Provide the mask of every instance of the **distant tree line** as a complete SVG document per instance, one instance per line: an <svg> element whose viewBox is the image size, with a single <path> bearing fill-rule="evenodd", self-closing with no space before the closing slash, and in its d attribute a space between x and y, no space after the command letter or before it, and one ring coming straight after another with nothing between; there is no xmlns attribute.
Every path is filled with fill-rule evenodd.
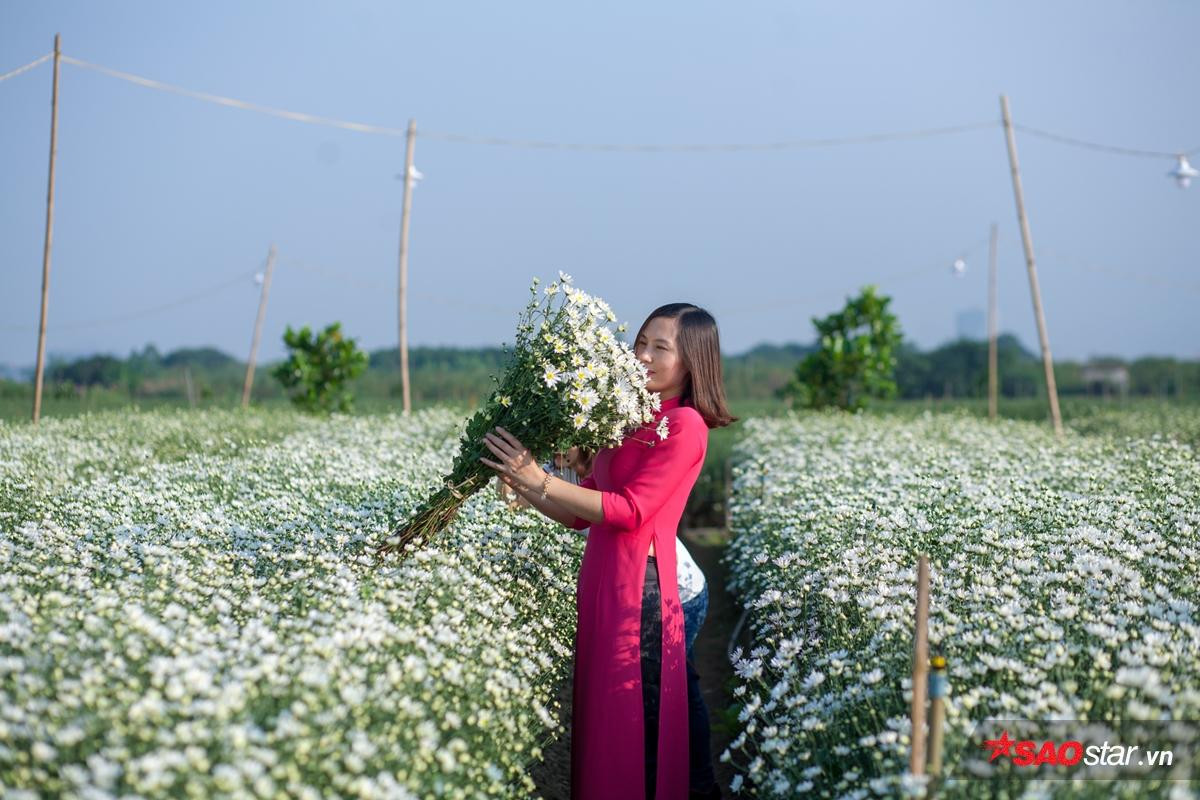
<svg viewBox="0 0 1200 800"><path fill-rule="evenodd" d="M239 396L246 364L214 348L185 348L161 354L152 344L123 358L104 354L49 364L46 375L47 390L60 397L97 389L127 393L130 397L186 397L185 372L191 380L196 398L221 402ZM899 398L983 398L987 391L987 341L960 339L924 352L906 340L896 351L895 379ZM472 406L492 391L491 375L500 376L506 359L502 348L412 347L409 358L413 402L417 407L440 401ZM1129 377L1126 388L1129 396L1200 397L1200 362L1153 356L1131 360L1112 357L1091 360L1088 364L1061 360L1055 364L1056 381L1061 395L1116 394L1118 386L1104 381L1085 381L1085 366L1123 367ZM763 344L741 354L723 358L726 392L732 399L769 399L795 375L796 367L816 346L795 344ZM999 391L1003 397L1035 397L1045 393L1040 355L1023 347L1014 335L998 336ZM397 349L393 348L370 351L367 370L349 384L359 397L399 400L400 390ZM283 388L269 376L272 364L260 364L254 388L255 399L283 398ZM0 381L0 395L15 397L31 392L30 382Z"/></svg>
<svg viewBox="0 0 1200 800"><path fill-rule="evenodd" d="M958 339L924 353L906 342L897 353L896 379L901 397L986 397L988 377L988 346L986 340ZM1086 362L1056 360L1054 367L1055 381L1060 395L1107 395L1119 393L1118 384L1084 375L1087 368L1123 368L1129 378L1125 389L1130 396L1200 397L1200 362L1153 356L1130 360L1110 356L1093 358ZM1005 397L1031 397L1045 394L1044 370L1040 353L1025 349L1014 335L1004 334L997 337L998 392Z"/></svg>

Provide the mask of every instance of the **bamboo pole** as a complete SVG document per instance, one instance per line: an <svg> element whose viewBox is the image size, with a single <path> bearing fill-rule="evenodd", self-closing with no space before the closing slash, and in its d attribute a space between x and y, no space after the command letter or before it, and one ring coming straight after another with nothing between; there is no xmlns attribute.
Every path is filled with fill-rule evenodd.
<svg viewBox="0 0 1200 800"><path fill-rule="evenodd" d="M914 634L914 649L912 673L911 740L910 773L914 775L923 775L925 771L926 753L925 725L926 719L926 704L928 685L928 617L929 595L929 563L927 555L923 554L919 557L916 592L916 614Z"/></svg>
<svg viewBox="0 0 1200 800"><path fill-rule="evenodd" d="M241 403L243 408L248 408L255 371L257 353L259 345L262 325L264 320L273 269L276 258L276 246L272 244L269 250L260 300L255 322L251 346L243 388Z"/></svg>
<svg viewBox="0 0 1200 800"><path fill-rule="evenodd" d="M184 369L184 373L186 393L189 403L189 407L194 410L195 407L195 398L192 380L190 370L190 366L185 365Z"/></svg>
<svg viewBox="0 0 1200 800"><path fill-rule="evenodd" d="M1052 359L1041 300L1029 225L1025 207L1014 133L1011 120L1007 96L1001 94L1001 106L1017 209L1029 279L1042 356L1051 416L1055 434L1061 436L1063 432Z"/></svg>
<svg viewBox="0 0 1200 800"><path fill-rule="evenodd" d="M942 769L943 733L945 714L945 701L948 685L945 657L939 654L933 656L930 660L932 671L930 678L930 728L929 773L935 776L939 775Z"/></svg>
<svg viewBox="0 0 1200 800"><path fill-rule="evenodd" d="M398 340L399 362L401 375L403 414L409 414L411 410L411 401L408 362L407 319L406 307L408 247L413 180L413 160L416 132L415 120L410 119L407 131L406 144L406 153L399 261L398 316L399 335Z"/></svg>
<svg viewBox="0 0 1200 800"><path fill-rule="evenodd" d="M46 326L48 306L48 292L53 232L54 200L57 142L57 120L61 50L60 34L56 34L54 41L52 96L52 107L46 220L44 238L41 302L35 376L34 398L32 420L35 424L39 422L44 379Z"/></svg>

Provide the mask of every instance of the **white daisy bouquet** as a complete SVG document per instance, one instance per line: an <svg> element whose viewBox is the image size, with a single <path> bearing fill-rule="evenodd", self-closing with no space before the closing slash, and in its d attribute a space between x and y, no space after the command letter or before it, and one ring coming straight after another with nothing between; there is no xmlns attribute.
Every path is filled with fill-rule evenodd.
<svg viewBox="0 0 1200 800"><path fill-rule="evenodd" d="M647 372L630 347L614 335L626 331L626 323L611 329L617 318L605 302L574 287L570 276L560 271L559 278L538 292L539 280L535 278L530 289L532 297L521 316L508 366L494 393L468 422L450 474L443 479L443 484L381 548L381 552L404 550L411 542L422 542L446 528L468 497L488 484L495 473L478 459L491 455L484 443L484 434L501 425L524 443L539 463L574 446L595 450L618 445L630 429L649 423L661 406L660 394L646 390ZM665 416L656 433L666 439Z"/></svg>

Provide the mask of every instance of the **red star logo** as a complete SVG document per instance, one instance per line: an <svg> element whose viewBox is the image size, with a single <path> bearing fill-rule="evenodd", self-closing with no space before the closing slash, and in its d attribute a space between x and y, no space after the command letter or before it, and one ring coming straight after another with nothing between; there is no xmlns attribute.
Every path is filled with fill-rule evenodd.
<svg viewBox="0 0 1200 800"><path fill-rule="evenodd" d="M1012 748L1016 741L1009 738L1006 730L1004 730L1000 739L989 740L985 740L982 747L992 749L989 759L989 763L1001 755L1012 758Z"/></svg>

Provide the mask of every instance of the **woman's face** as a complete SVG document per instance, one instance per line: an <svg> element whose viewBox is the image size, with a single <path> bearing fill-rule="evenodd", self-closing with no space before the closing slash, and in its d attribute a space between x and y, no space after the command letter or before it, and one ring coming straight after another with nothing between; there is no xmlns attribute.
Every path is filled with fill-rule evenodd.
<svg viewBox="0 0 1200 800"><path fill-rule="evenodd" d="M679 354L676 341L677 320L672 318L656 317L648 322L634 344L634 351L640 361L646 366L648 373L647 389L652 392L659 392L664 400L674 398L682 393L687 377L687 370L684 366Z"/></svg>

